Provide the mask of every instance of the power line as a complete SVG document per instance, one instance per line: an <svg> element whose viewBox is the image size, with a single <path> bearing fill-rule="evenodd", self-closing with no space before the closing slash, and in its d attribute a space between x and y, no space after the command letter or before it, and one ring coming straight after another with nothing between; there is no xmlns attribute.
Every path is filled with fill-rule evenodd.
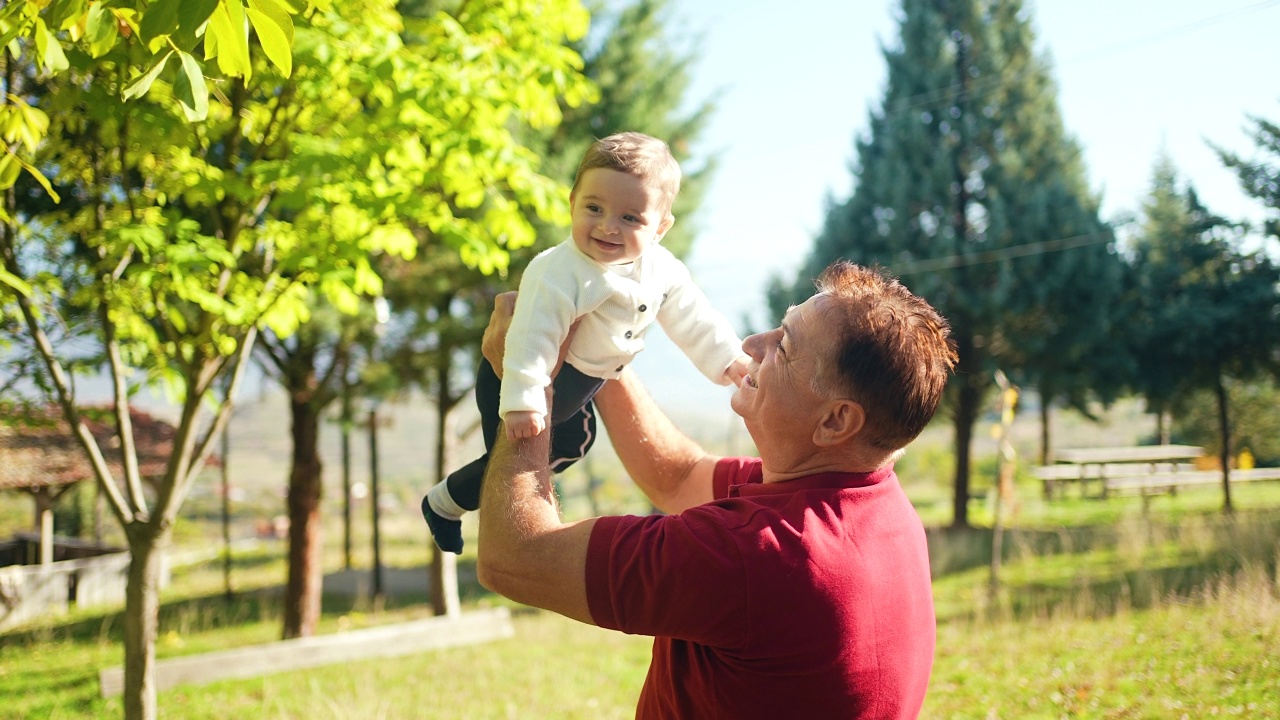
<svg viewBox="0 0 1280 720"><path fill-rule="evenodd" d="M1236 17L1260 11L1280 4L1280 0L1263 0L1255 4L1223 12L1171 28L1089 51L1065 60L1061 65L1070 65L1101 58L1154 42L1190 32ZM1029 71L1024 70L1017 73L1010 73L977 80L967 87L958 82L898 99L883 108L883 117L898 116L958 96L962 91L972 98L983 96L1000 88L1007 79L1014 79Z"/></svg>
<svg viewBox="0 0 1280 720"><path fill-rule="evenodd" d="M934 272L968 266L996 262L1003 260L1062 251L1111 241L1112 237L1109 233L1095 232L1068 237L1025 244L969 254L959 254L938 258L931 258L913 261L890 267L891 271L900 277L927 272Z"/></svg>
<svg viewBox="0 0 1280 720"><path fill-rule="evenodd" d="M1219 23L1236 16L1249 14L1280 4L1280 0L1264 0L1253 5L1226 11L1165 30L1155 32L1141 37L1092 50L1064 61L1065 64L1098 59L1154 42L1197 30L1207 26Z"/></svg>

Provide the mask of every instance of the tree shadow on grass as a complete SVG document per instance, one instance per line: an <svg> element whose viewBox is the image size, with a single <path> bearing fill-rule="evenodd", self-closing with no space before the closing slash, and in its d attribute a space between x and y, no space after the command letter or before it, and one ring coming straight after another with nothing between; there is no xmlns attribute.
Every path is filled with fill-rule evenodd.
<svg viewBox="0 0 1280 720"><path fill-rule="evenodd" d="M173 632L185 635L262 623L280 623L283 615L283 576L279 585L237 591L228 596L223 592L162 600L158 618L158 636ZM371 596L372 571L368 569L340 571L328 574L325 579L321 605L322 616L332 619L355 612L369 614L376 610L391 611L426 606L429 602L430 567L421 566L413 568L384 567L384 599L376 606ZM71 619L49 618L42 622L0 635L0 639L5 645L26 646L55 641L123 643L124 608L116 607L102 612L78 611ZM474 558L465 558L457 561L459 595L464 606L494 596L477 583ZM243 569L274 561L271 557L236 557L235 569Z"/></svg>
<svg viewBox="0 0 1280 720"><path fill-rule="evenodd" d="M1107 617L1122 611L1154 607L1171 602L1194 602L1250 576L1263 576L1274 594L1280 555L1280 511L1261 511L1229 517L1213 516L1175 522L1143 522L1055 529L1009 529L1004 537L998 597L985 594L987 574L973 571L990 566L993 532L990 528L930 530L931 565L935 581L951 575L967 575L956 587L969 604L948 603L949 619L973 619L994 614L1018 620L1058 617Z"/></svg>
<svg viewBox="0 0 1280 720"><path fill-rule="evenodd" d="M1052 528L1005 528L1002 546L1002 561L1007 563L1059 556L1082 555L1099 551L1115 550L1123 545L1197 544L1240 556L1242 561L1275 560L1275 538L1280 537L1280 510L1261 510L1229 516L1200 517L1195 523L1148 520L1106 525L1088 525ZM945 528L927 528L931 568L935 579L990 565L994 533L992 528Z"/></svg>

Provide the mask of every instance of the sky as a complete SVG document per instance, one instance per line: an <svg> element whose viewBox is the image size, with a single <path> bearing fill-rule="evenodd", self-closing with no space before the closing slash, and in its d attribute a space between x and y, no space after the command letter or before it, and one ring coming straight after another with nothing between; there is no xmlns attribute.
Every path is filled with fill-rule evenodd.
<svg viewBox="0 0 1280 720"><path fill-rule="evenodd" d="M714 97L717 109L694 153L702 159L714 153L719 164L696 220L700 231L687 265L710 299L741 332L766 327L764 288L773 273L792 274L820 228L828 198L843 200L851 193L854 140L866 132L869 112L881 102L886 73L881 46L896 44L898 2L889 0L669 0L672 45L696 55L688 98L692 106ZM1222 166L1207 142L1248 155L1252 147L1244 132L1248 114L1280 120L1280 0L1027 0L1040 51L1049 53L1066 129L1082 147L1091 188L1101 194L1104 220L1137 211L1148 189L1153 165L1162 147L1212 210L1228 217L1260 219L1263 209L1241 193L1233 175ZM662 407L693 436L737 432L740 424L727 408L731 390L713 385L655 328L633 367Z"/></svg>
<svg viewBox="0 0 1280 720"><path fill-rule="evenodd" d="M867 132L869 112L880 104L887 75L881 47L896 45L898 2L883 0L671 0L672 43L696 55L690 99L714 98L717 109L694 153L718 157L718 168L696 219L700 231L687 265L710 299L742 331L768 322L763 290L772 273L792 274L821 227L828 199L843 200L851 194L854 140ZM1243 195L1233 174L1221 165L1209 142L1249 157L1253 147L1245 133L1249 114L1280 122L1280 0L1033 0L1026 3L1040 51L1049 55L1066 130L1082 146L1090 187L1101 195L1103 219L1115 220L1138 211L1148 191L1154 163L1163 149L1211 210L1229 217L1256 220L1264 215L1261 206ZM657 332L648 334L650 346L634 366L661 406L687 418L727 408L728 391L710 384Z"/></svg>

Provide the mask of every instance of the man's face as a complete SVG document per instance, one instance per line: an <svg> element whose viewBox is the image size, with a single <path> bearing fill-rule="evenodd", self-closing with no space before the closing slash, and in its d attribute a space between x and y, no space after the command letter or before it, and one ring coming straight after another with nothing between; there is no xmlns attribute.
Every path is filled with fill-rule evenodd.
<svg viewBox="0 0 1280 720"><path fill-rule="evenodd" d="M779 328L745 338L743 348L752 360L750 372L731 399L732 408L742 416L758 446L790 438L798 442L807 442L827 398L813 390L814 380L819 368L819 359L829 355L832 343L827 332L829 324L825 319L826 304L831 300L823 295L815 295L801 305L789 308Z"/></svg>
<svg viewBox="0 0 1280 720"><path fill-rule="evenodd" d="M620 171L597 167L584 173L571 197L572 221L571 233L576 246L585 254L606 266L634 262L651 245L659 241L673 221L660 191L648 185L638 177Z"/></svg>

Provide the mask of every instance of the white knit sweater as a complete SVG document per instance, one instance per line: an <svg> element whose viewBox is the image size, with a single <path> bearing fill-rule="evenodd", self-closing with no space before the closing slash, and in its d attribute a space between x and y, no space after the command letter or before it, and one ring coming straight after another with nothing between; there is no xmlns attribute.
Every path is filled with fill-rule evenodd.
<svg viewBox="0 0 1280 720"><path fill-rule="evenodd" d="M515 410L546 412L545 392L561 346L574 320L582 318L570 346L567 361L584 374L607 379L616 377L644 347L643 334L655 319L702 373L717 384L729 384L723 373L733 360L743 355L740 339L724 317L713 309L682 263L661 245L650 246L636 262L623 266L606 266L585 255L570 239L539 254L528 266L521 280L514 314L507 336L499 410L502 415Z"/></svg>

